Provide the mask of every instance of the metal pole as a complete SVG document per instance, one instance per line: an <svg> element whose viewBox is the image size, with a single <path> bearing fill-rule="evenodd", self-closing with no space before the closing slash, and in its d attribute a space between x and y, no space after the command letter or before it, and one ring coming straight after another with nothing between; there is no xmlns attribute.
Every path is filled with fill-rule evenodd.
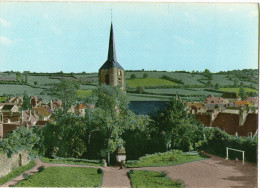
<svg viewBox="0 0 260 188"><path fill-rule="evenodd" d="M228 160L228 148L226 146L226 160Z"/></svg>
<svg viewBox="0 0 260 188"><path fill-rule="evenodd" d="M243 162L243 166L244 164L244 150L243 153L243 158L242 156L243 160L242 158Z"/></svg>

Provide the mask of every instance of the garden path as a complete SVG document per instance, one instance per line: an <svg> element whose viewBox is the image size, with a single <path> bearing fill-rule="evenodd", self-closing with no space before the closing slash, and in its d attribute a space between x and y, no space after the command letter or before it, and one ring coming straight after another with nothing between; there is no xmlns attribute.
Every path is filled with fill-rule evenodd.
<svg viewBox="0 0 260 188"><path fill-rule="evenodd" d="M147 170L162 171L166 172L167 176L174 180L181 180L186 188L193 187L245 187L250 188L257 187L257 166L254 164L246 162L244 166L243 166L241 161L235 162L237 161L226 160L222 158L207 154L211 157L204 160L192 162L174 166L160 167L153 167L131 168L119 169L119 167L107 167L105 168L101 167L104 171L102 187L131 187L130 182L126 174L128 170L134 169L135 170ZM36 166L25 172L25 173L32 174L36 172L39 166L43 166L47 167L54 166L85 167L97 168L101 168L97 166L76 165L60 164L56 164L44 163L38 159L35 159ZM1 186L2 187L8 187L9 185L13 185L17 183L23 179L22 174Z"/></svg>

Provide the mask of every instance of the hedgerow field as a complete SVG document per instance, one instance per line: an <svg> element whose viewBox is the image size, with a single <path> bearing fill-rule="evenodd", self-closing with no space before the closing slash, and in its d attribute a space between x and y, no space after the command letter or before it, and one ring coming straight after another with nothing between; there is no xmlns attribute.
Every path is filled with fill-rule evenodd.
<svg viewBox="0 0 260 188"><path fill-rule="evenodd" d="M130 101L145 101L168 100L169 97L178 94L184 100L190 100L192 101L203 100L202 98L211 94L217 97L221 96L223 92L234 92L238 93L240 87L245 88L245 92L258 92L258 71L256 70L246 69L241 71L237 70L217 73L211 73L211 78L207 77L204 72L192 71L194 72L180 71L171 72L161 71L146 71L142 70L132 71L125 71L126 87L126 91ZM22 96L25 90L29 96L36 96L41 97L44 101L48 101L52 99L52 96L47 95L47 90L52 84L60 82L60 79L72 79L80 83L80 86L77 95L83 98L89 96L89 90L94 90L98 84L98 73L84 73L86 72L78 73L32 73L2 72L0 74L0 96L11 95ZM22 78L19 82L17 78L17 74L20 74ZM137 88L138 86L142 87L142 91L137 92ZM135 78L130 79L134 75ZM237 85L233 85L235 81Z"/></svg>

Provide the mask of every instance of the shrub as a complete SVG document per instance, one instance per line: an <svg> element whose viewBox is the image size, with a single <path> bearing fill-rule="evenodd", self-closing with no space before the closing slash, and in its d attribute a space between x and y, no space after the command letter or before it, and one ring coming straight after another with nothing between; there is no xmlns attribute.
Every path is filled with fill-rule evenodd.
<svg viewBox="0 0 260 188"><path fill-rule="evenodd" d="M39 166L37 170L40 172L41 172L46 168L44 166L40 166L40 168Z"/></svg>
<svg viewBox="0 0 260 188"><path fill-rule="evenodd" d="M103 170L100 168L98 168L97 171L98 174L103 174Z"/></svg>
<svg viewBox="0 0 260 188"><path fill-rule="evenodd" d="M31 177L33 175L25 173L24 172L23 177L25 180Z"/></svg>
<svg viewBox="0 0 260 188"><path fill-rule="evenodd" d="M127 175L130 179L130 174L133 174L134 173L133 170L129 170L127 173Z"/></svg>
<svg viewBox="0 0 260 188"><path fill-rule="evenodd" d="M131 74L131 79L135 79L136 77L136 75L135 74Z"/></svg>
<svg viewBox="0 0 260 188"><path fill-rule="evenodd" d="M145 72L143 75L143 78L147 78L148 76L147 72L146 74Z"/></svg>

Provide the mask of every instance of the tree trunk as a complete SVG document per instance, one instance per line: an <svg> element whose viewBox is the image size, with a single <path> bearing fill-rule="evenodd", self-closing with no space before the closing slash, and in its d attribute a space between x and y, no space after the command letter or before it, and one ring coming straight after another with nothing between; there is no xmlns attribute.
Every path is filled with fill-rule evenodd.
<svg viewBox="0 0 260 188"><path fill-rule="evenodd" d="M110 165L110 152L108 152L108 165Z"/></svg>

